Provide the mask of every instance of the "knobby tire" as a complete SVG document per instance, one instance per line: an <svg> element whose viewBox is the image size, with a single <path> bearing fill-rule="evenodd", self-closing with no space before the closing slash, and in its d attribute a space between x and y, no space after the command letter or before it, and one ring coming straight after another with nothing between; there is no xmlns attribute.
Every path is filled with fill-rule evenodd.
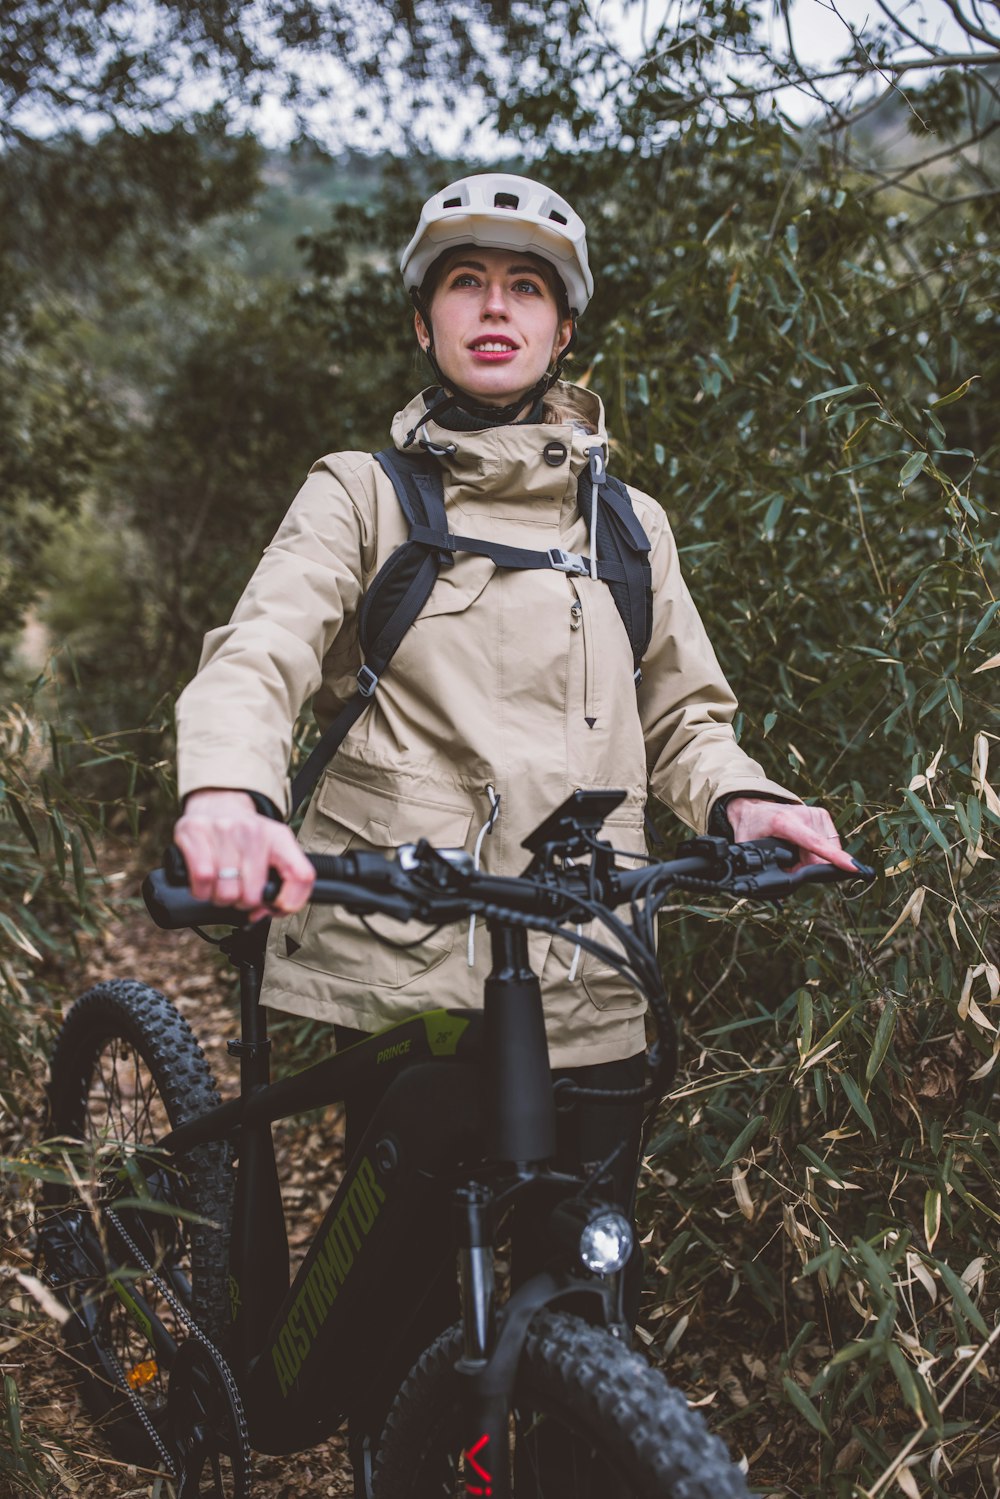
<svg viewBox="0 0 1000 1499"><path fill-rule="evenodd" d="M171 1128L203 1114L220 1102L210 1068L186 1021L162 993L134 980L114 980L97 985L74 1003L59 1033L52 1057L49 1091L49 1133L82 1143L81 1172L89 1150L103 1149L96 1189L87 1189L82 1200L64 1187L49 1187L44 1196L42 1243L49 1277L73 1314L63 1333L88 1409L102 1428L116 1456L159 1466L159 1458L128 1396L122 1392L115 1368L133 1372L147 1414L159 1431L164 1423L167 1379L140 1327L111 1287L107 1274L124 1261L125 1285L147 1295L153 1310L164 1318L177 1342L187 1334L134 1265L128 1265L101 1210L101 1203L123 1193L114 1168L118 1140L130 1150L151 1144ZM155 1267L209 1336L219 1336L227 1305L228 1247L234 1185L228 1146L216 1142L197 1148L168 1171L153 1160L150 1194L208 1220L204 1224L148 1211L137 1220ZM73 1235L90 1253L104 1258L104 1274L81 1273L78 1255L46 1250L47 1234L61 1220L73 1224ZM138 1225L132 1209L130 1232Z"/></svg>
<svg viewBox="0 0 1000 1499"><path fill-rule="evenodd" d="M537 1315L530 1326L515 1385L512 1436L515 1499L666 1499L750 1499L745 1477L701 1418L658 1372L607 1332L564 1313L549 1311ZM459 1462L461 1381L454 1367L462 1352L461 1328L447 1330L420 1358L395 1399L377 1447L373 1473L374 1499L454 1499L466 1493ZM543 1433L541 1457L535 1454L539 1433Z"/></svg>

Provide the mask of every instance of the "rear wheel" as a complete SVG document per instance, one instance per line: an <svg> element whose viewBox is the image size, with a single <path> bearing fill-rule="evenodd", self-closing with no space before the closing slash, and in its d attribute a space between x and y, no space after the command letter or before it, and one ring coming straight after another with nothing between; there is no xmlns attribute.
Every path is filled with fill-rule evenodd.
<svg viewBox="0 0 1000 1499"><path fill-rule="evenodd" d="M746 1481L719 1439L710 1434L702 1419L658 1372L606 1332L560 1312L543 1312L532 1321L516 1378L510 1432L514 1499L684 1499L749 1499ZM462 1378L454 1368L463 1348L460 1328L449 1329L420 1359L397 1396L379 1442L372 1476L375 1499L455 1499L468 1493L489 1491L489 1478L462 1471L460 1416Z"/></svg>
<svg viewBox="0 0 1000 1499"><path fill-rule="evenodd" d="M48 1188L40 1238L48 1275L72 1314L63 1331L88 1407L101 1424L118 1457L158 1465L165 1456L159 1441L165 1422L167 1373L175 1348L189 1333L171 1298L213 1337L225 1321L229 1229L233 1188L228 1147L221 1143L199 1147L181 1160L170 1159L153 1147L175 1126L206 1113L220 1101L210 1069L188 1025L163 994L140 983L123 980L100 984L75 1002L59 1034L52 1059L49 1092L51 1134L66 1140L65 1164L74 1186ZM121 1228L170 1291L168 1296L128 1247Z"/></svg>

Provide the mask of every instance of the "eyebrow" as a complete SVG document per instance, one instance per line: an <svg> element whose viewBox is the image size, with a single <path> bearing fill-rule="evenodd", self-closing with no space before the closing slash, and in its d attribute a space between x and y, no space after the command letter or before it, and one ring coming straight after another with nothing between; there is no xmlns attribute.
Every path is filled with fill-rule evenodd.
<svg viewBox="0 0 1000 1499"><path fill-rule="evenodd" d="M529 263L513 265L507 268L506 274L510 276L528 274L534 275L545 281L544 272L538 267ZM487 275L487 268L484 263L469 259L462 259L452 264L445 274L451 274L460 269L471 269Z"/></svg>

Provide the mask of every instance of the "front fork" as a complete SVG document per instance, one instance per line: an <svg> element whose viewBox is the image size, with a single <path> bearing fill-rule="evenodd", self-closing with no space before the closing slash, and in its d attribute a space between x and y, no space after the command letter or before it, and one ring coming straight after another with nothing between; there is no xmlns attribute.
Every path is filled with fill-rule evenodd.
<svg viewBox="0 0 1000 1499"><path fill-rule="evenodd" d="M494 1382L483 1378L496 1347L496 1296L492 1216L492 1195L483 1184L473 1183L457 1190L455 1197L459 1252L459 1272L464 1343L463 1354L456 1367L467 1383L462 1402L462 1474L465 1495L487 1496L491 1499L511 1499L508 1431L509 1390L489 1389Z"/></svg>

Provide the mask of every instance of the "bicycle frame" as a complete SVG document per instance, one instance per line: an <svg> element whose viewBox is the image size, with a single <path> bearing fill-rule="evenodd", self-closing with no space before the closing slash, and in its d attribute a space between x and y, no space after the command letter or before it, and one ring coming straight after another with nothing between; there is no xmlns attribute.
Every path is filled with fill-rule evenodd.
<svg viewBox="0 0 1000 1499"><path fill-rule="evenodd" d="M355 1431L370 1431L384 1413L413 1363L441 1327L429 1324L426 1311L459 1257L465 1357L458 1368L467 1379L464 1424L468 1492L508 1495L507 1433L510 1395L529 1321L537 1309L558 1300L587 1301L592 1321L621 1326L619 1277L593 1281L566 1267L537 1274L513 1293L497 1333L491 1253L500 1214L514 1197L529 1193L554 1206L579 1192L581 1180L551 1171L543 1164L555 1154L555 1113L539 983L529 966L525 931L491 923L494 969L486 984L484 1012L432 1011L415 1016L277 1083L270 1083L266 1014L258 1005L264 941L260 931L235 934L224 946L240 967L242 1034L229 1048L241 1057L241 1096L176 1129L160 1143L176 1156L216 1139L236 1140L239 1162L230 1265L232 1328L227 1350L244 1398L252 1447L279 1455L313 1446L349 1418ZM287 1239L271 1135L271 1122L343 1099L358 1084L385 1089L301 1267L290 1287ZM405 1284L399 1285L400 1243L405 1243Z"/></svg>

